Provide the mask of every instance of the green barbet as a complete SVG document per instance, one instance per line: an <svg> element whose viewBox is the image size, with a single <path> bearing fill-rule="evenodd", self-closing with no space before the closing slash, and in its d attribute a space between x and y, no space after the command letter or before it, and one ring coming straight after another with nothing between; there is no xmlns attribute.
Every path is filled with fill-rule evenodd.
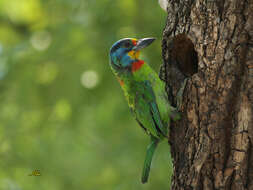
<svg viewBox="0 0 253 190"><path fill-rule="evenodd" d="M165 89L165 85L159 78L156 72L146 63L142 60L139 60L140 50L151 44L154 40L154 38L146 38L138 40L134 38L126 38L118 41L113 45L110 51L110 67L118 80L123 90L131 111L139 124L151 138L151 142L147 149L145 161L141 179L142 183L147 183L152 159L152 158L158 143L163 139L167 139L169 133L168 128L170 123L170 119L176 120L180 118L180 116L176 109L170 105Z"/></svg>

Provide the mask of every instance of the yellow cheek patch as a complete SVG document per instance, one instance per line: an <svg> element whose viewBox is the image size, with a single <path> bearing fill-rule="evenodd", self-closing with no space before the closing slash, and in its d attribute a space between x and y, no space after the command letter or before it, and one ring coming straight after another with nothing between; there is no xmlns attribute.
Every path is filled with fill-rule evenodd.
<svg viewBox="0 0 253 190"><path fill-rule="evenodd" d="M138 59L140 54L140 51L131 51L127 54L133 59Z"/></svg>

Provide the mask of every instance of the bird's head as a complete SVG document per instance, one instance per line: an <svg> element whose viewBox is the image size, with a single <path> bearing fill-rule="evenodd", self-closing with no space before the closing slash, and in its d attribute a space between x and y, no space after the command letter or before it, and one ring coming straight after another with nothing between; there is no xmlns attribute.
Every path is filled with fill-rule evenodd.
<svg viewBox="0 0 253 190"><path fill-rule="evenodd" d="M139 61L138 59L140 54L140 50L146 47L152 43L155 39L153 38L145 38L137 40L138 39L132 38L124 38L114 43L110 51L110 63L113 70L117 73L127 72L131 72L133 67L133 64Z"/></svg>

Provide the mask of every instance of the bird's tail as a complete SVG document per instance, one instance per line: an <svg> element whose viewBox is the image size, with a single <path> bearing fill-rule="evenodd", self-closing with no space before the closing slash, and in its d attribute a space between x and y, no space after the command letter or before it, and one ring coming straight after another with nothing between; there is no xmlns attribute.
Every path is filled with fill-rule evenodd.
<svg viewBox="0 0 253 190"><path fill-rule="evenodd" d="M146 183L148 180L150 169L151 164L153 156L154 153L156 148L159 141L160 140L152 136L151 137L151 142L147 149L146 155L144 163L144 165L142 173L142 177L141 179L142 183Z"/></svg>

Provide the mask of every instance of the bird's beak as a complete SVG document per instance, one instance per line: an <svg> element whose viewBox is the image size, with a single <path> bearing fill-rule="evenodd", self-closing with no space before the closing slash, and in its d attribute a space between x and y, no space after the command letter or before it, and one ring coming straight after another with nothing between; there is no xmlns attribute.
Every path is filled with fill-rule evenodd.
<svg viewBox="0 0 253 190"><path fill-rule="evenodd" d="M155 39L156 38L145 38L138 40L136 46L133 47L132 50L137 51L146 47L150 45Z"/></svg>

